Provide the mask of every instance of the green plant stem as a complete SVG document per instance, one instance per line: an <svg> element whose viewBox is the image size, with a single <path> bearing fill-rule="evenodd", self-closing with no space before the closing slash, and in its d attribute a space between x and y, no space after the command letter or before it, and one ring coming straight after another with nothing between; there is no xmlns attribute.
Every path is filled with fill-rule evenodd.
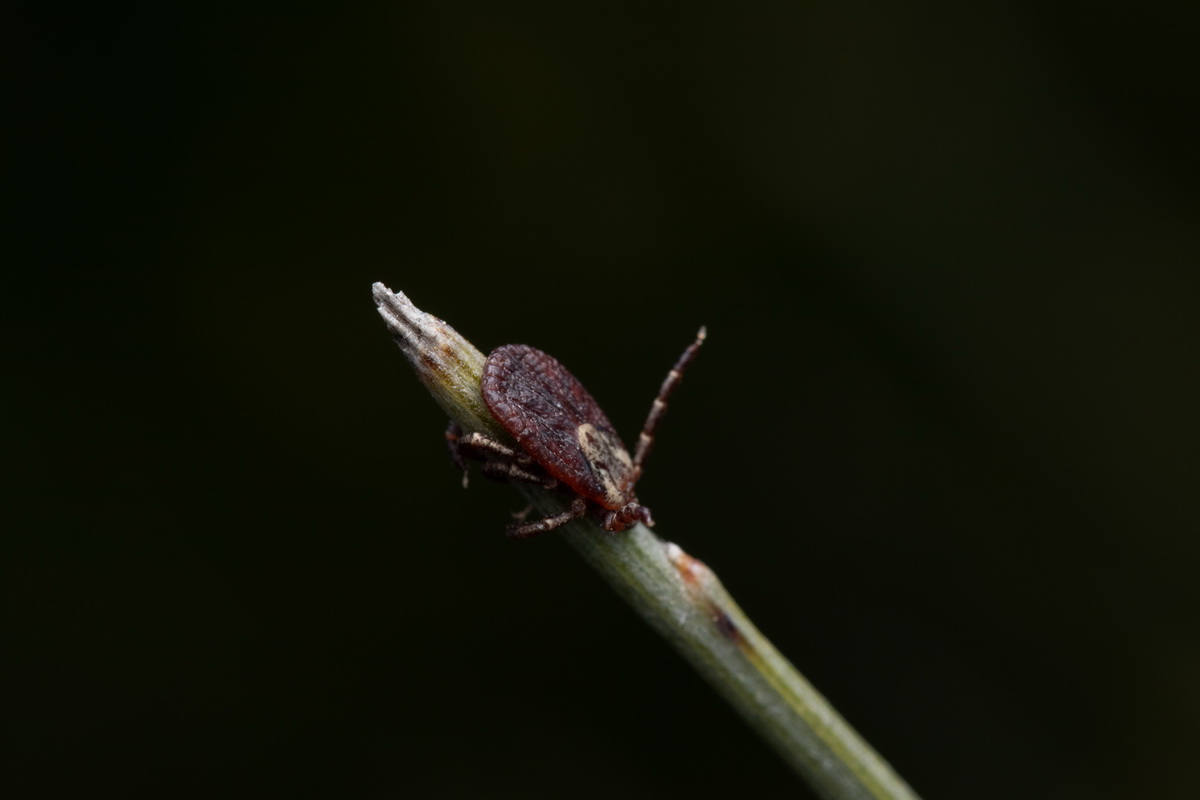
<svg viewBox="0 0 1200 800"><path fill-rule="evenodd" d="M830 800L889 799L916 799L916 794L751 623L707 566L640 525L619 534L608 533L586 517L563 528L563 536L655 630L662 635L702 674L821 796ZM421 379L448 415L465 429L506 438L485 408L478 388L484 356L444 322L419 310L404 296L376 283L372 291L387 326ZM542 513L556 513L565 507L558 495L527 487L520 488Z"/></svg>

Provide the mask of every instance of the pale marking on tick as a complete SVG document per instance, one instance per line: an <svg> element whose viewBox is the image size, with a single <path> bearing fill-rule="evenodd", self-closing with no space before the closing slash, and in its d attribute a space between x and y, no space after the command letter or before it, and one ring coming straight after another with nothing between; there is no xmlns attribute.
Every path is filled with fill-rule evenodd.
<svg viewBox="0 0 1200 800"><path fill-rule="evenodd" d="M632 461L624 446L616 436L599 429L590 423L584 423L578 427L576 433L578 443L602 488L605 501L604 505L609 508L618 508L626 502L625 494L619 482L612 473L612 467L607 462L610 457L615 457L620 463L619 472L623 475L629 475L633 469Z"/></svg>

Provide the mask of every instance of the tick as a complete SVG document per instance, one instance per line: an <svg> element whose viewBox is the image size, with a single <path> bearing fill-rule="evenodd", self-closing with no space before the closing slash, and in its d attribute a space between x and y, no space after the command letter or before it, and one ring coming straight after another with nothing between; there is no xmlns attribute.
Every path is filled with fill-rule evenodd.
<svg viewBox="0 0 1200 800"><path fill-rule="evenodd" d="M569 510L528 523L522 519L506 528L508 537L524 538L551 531L590 512L596 515L605 531L620 532L639 522L654 525L650 510L639 503L634 490L652 446L655 432L665 413L668 400L706 337L705 328L701 328L694 342L686 348L664 380L643 427L632 459L608 418L585 387L554 357L526 345L505 345L493 350L486 360L482 380L482 397L492 416L517 443L516 448L480 433L465 433L453 422L445 433L454 462L466 473L465 456L483 461L483 474L496 479L521 481L568 494L572 498Z"/></svg>

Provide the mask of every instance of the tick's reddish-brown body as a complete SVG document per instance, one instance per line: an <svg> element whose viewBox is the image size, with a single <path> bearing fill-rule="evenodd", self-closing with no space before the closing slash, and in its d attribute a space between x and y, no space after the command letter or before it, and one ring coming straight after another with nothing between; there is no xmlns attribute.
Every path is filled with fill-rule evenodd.
<svg viewBox="0 0 1200 800"><path fill-rule="evenodd" d="M494 350L485 362L482 384L483 401L502 428L518 442L519 451L478 433L465 434L453 423L447 433L455 461L461 464L464 455L484 460L485 475L534 483L549 489L567 490L575 496L568 511L540 520L509 526L508 535L520 538L548 531L583 515L594 505L604 529L618 533L639 521L653 525L649 509L639 504L634 492L668 398L706 336L703 327L694 343L687 348L665 380L655 400L640 437L636 454L632 459L613 426L586 388L558 361L540 350L524 345L505 345Z"/></svg>
<svg viewBox="0 0 1200 800"><path fill-rule="evenodd" d="M589 392L564 366L550 355L525 345L505 345L492 352L485 363L482 385L483 399L497 421L546 472L588 500L612 511L632 501L633 462L615 429Z"/></svg>

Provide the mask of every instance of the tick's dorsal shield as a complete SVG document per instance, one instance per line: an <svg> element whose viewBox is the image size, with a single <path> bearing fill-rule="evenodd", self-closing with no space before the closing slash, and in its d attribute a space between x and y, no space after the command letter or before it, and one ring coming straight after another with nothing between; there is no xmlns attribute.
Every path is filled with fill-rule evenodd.
<svg viewBox="0 0 1200 800"><path fill-rule="evenodd" d="M578 494L608 509L620 508L632 499L633 466L631 458L615 429L595 400L572 374L552 356L526 345L505 345L493 351L485 364L482 385L483 398L490 411L503 428L516 439L521 448L552 476L573 489Z"/></svg>

